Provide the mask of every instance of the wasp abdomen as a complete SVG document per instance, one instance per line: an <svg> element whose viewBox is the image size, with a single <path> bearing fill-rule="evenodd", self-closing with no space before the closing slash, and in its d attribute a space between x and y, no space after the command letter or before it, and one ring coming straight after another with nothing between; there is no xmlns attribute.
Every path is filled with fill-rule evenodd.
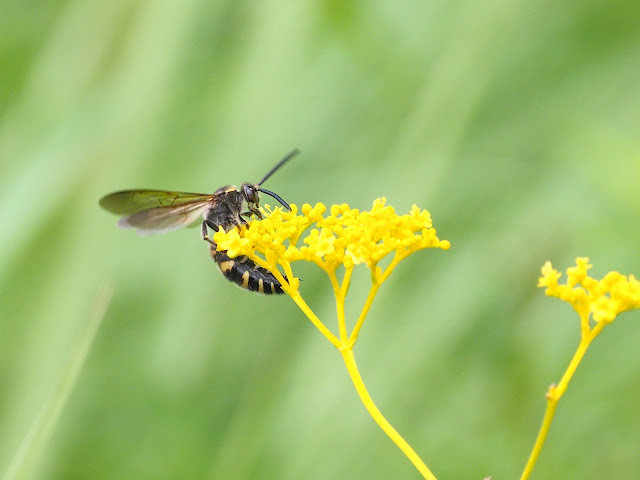
<svg viewBox="0 0 640 480"><path fill-rule="evenodd" d="M225 251L217 251L215 245L210 245L210 251L212 257L219 267L223 275L229 280L241 287L252 291L269 295L272 294L283 294L282 285L270 271L258 266L246 256L240 256L232 259L227 255Z"/></svg>

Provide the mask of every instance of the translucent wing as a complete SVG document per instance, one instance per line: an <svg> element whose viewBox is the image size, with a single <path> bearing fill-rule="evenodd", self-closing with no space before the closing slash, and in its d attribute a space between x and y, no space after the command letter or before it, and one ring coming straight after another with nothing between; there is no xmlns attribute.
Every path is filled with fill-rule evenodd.
<svg viewBox="0 0 640 480"><path fill-rule="evenodd" d="M164 207L177 206L192 203L204 203L212 201L212 195L205 194L178 192L155 190L144 190L130 190L114 192L101 198L99 202L100 206L109 212L121 215L130 215L137 212L157 207Z"/></svg>
<svg viewBox="0 0 640 480"><path fill-rule="evenodd" d="M174 230L197 222L212 204L214 196L201 194L150 190L131 190L112 193L100 199L100 206L109 212L124 215L117 224L123 228L135 228L140 235L146 235Z"/></svg>
<svg viewBox="0 0 640 480"><path fill-rule="evenodd" d="M166 232L190 225L200 220L205 212L209 207L210 203L193 203L176 206L158 207L140 211L128 216L123 217L118 221L118 225L123 228L135 228L138 233L142 235L147 235Z"/></svg>

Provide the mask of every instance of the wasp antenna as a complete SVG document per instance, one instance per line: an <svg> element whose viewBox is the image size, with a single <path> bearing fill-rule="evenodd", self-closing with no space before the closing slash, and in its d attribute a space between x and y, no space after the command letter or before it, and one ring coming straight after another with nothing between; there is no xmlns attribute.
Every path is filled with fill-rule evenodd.
<svg viewBox="0 0 640 480"><path fill-rule="evenodd" d="M291 159L300 153L299 149L296 148L279 161L277 165L272 168L257 185L261 185L263 183L274 173L281 167ZM286 202L282 202L281 199L279 201L285 205L286 205ZM275 195L271 193L266 193L273 196Z"/></svg>
<svg viewBox="0 0 640 480"><path fill-rule="evenodd" d="M291 211L291 208L287 202L286 202L279 196L273 192L265 189L259 188L258 191L262 193L264 193L272 197L282 204L287 210Z"/></svg>

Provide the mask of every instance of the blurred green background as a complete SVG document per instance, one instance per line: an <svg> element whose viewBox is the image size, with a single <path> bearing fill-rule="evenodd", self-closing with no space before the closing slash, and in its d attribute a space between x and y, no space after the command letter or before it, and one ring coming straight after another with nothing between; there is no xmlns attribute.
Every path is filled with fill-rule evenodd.
<svg viewBox="0 0 640 480"><path fill-rule="evenodd" d="M452 241L451 251L423 251L404 261L379 293L355 350L364 381L381 410L440 479L519 478L541 421L547 385L558 380L578 343L578 318L568 306L535 288L540 267L548 259L563 271L578 255L590 256L597 278L610 270L640 274L640 3L625 1L358 1L259 2L231 1L132 2L119 0L3 2L0 30L0 469L9 478L66 479L287 479L418 478L417 472L364 412L337 353L287 297L268 298L246 292L223 280L195 229L146 238L115 228L116 218L97 208L98 197L117 189L140 187L208 192L226 184L257 180L285 153L297 146L303 153L265 185L293 203L346 203L364 209L382 195L402 214L415 203L431 212L440 237ZM633 311L605 330L587 355L562 402L533 478L636 479L640 470L640 332L640 314ZM319 271L302 266L303 293L318 315L334 327L334 300L327 280ZM350 298L352 314L362 302L369 281L365 270L356 275ZM114 296L102 322L97 312L109 288Z"/></svg>

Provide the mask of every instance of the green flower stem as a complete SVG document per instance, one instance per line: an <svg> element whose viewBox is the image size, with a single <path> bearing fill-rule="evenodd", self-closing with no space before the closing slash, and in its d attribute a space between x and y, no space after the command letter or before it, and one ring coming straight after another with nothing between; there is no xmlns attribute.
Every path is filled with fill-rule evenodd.
<svg viewBox="0 0 640 480"><path fill-rule="evenodd" d="M601 322L596 324L594 328L587 333L583 335L576 351L570 363L557 386L552 385L546 395L547 401L547 405L540 430L532 451L521 477L521 480L528 480L538 459L540 453L545 442L554 417L558 402L565 392L572 377L583 358L590 344L600 333L606 324Z"/></svg>

